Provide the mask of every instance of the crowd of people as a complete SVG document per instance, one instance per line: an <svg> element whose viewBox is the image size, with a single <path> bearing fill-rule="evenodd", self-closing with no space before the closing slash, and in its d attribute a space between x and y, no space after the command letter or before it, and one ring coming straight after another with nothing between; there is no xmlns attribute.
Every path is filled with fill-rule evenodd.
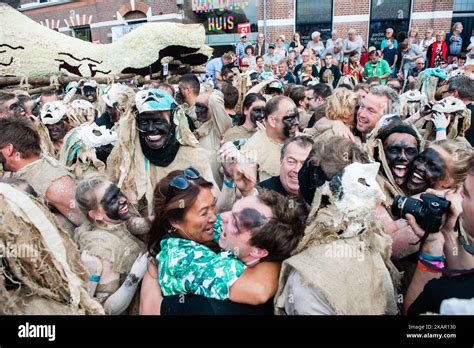
<svg viewBox="0 0 474 348"><path fill-rule="evenodd" d="M47 269L23 255L3 253L0 293L4 313L57 314L75 304L79 313L188 315L193 314L265 315L342 314L413 314L434 313L463 314L467 307L473 314L474 221L470 214L474 209L474 132L470 131L474 97L474 38L469 45L462 35L462 24L456 23L451 34L428 30L422 40L415 28L403 39L388 28L380 47L367 49L353 28L343 40L335 30L325 44L317 31L305 46L296 32L290 45L282 34L275 43L268 44L261 32L253 45L243 33L234 50L208 61L203 74L189 73L139 85L128 82L101 85L90 79L71 82L59 90L30 94L21 90L0 91L0 201L0 219L10 222L0 229L3 251L25 244L53 262ZM59 286L52 274L66 284Z"/></svg>

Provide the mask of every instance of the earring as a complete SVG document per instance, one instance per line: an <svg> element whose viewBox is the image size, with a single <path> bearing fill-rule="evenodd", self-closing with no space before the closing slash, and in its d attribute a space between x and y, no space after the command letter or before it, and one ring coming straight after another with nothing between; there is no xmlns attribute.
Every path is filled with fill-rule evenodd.
<svg viewBox="0 0 474 348"><path fill-rule="evenodd" d="M169 234L176 233L177 233L177 229L176 228L172 226L168 231Z"/></svg>

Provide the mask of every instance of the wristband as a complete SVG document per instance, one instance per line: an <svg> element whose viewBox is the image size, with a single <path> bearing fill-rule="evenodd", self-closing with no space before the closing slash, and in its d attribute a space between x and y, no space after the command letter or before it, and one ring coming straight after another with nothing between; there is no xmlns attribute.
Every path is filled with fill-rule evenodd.
<svg viewBox="0 0 474 348"><path fill-rule="evenodd" d="M436 128L437 133L439 131L446 131L446 128Z"/></svg>
<svg viewBox="0 0 474 348"><path fill-rule="evenodd" d="M91 276L90 274L89 281L94 282L99 282L101 278L101 276L96 274L92 274Z"/></svg>
<svg viewBox="0 0 474 348"><path fill-rule="evenodd" d="M436 261L443 262L445 261L445 257L443 256L434 256L421 252L419 254L419 258L423 259L430 262L432 261Z"/></svg>
<svg viewBox="0 0 474 348"><path fill-rule="evenodd" d="M224 182L225 186L227 186L229 188L234 188L236 187L236 183L229 181L224 178Z"/></svg>
<svg viewBox="0 0 474 348"><path fill-rule="evenodd" d="M426 272L435 273L440 273L442 272L435 269L429 268L431 267L426 266L419 261L417 267L418 269ZM440 268L442 267L437 267Z"/></svg>

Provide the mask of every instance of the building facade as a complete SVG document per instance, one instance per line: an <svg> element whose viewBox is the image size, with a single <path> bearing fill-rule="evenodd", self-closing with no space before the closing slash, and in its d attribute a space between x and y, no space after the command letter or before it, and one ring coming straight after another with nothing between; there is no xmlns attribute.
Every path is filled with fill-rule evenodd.
<svg viewBox="0 0 474 348"><path fill-rule="evenodd" d="M289 43L295 31L300 31L305 43L316 29L322 33L323 40L329 38L332 30L337 30L340 37L347 37L348 29L355 28L366 44L379 44L387 27L394 28L396 33L406 33L412 28L417 28L422 36L427 28L449 32L453 22L461 21L464 25L464 34L469 39L474 28L474 0L230 0L35 0L20 0L18 10L41 24L65 34L100 43L111 43L143 23L161 21L170 21L183 23L202 22L206 28L208 44L215 47L230 45L239 41L239 33L247 31L250 41L255 41L258 31L265 32L268 41L275 41L279 35L284 34Z"/></svg>

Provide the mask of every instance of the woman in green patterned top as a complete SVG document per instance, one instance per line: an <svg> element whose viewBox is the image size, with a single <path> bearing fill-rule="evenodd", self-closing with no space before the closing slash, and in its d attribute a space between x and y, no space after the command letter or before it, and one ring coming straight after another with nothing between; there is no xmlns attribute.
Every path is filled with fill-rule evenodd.
<svg viewBox="0 0 474 348"><path fill-rule="evenodd" d="M195 169L189 168L184 171L175 171L171 173L158 184L155 190L155 219L150 235L149 248L152 255L156 255L159 274L158 280L163 296L168 296L180 294L194 294L216 299L223 300L230 298L230 288L244 272L246 265L236 257L233 252L219 252L218 242L222 231L222 221L216 210L216 200L211 191L212 184L203 179Z"/></svg>
<svg viewBox="0 0 474 348"><path fill-rule="evenodd" d="M151 264L142 284L140 314L159 314L163 295L168 308L172 307L178 297L188 294L193 294L193 298L186 298L186 303L205 301L228 300L241 304L264 304L274 295L277 287L280 263L262 261L281 261L288 257L302 236L304 227L302 208L275 192L262 192L258 197L252 196L243 198L236 202L231 211L216 215L215 199L211 192L212 185L200 177L195 169L189 168L184 171L175 171L160 181L155 189L154 200L155 220L150 232L148 246L151 255L155 256L158 264ZM173 307L182 309L187 306L178 305ZM222 309L225 303L216 305ZM227 251L219 252L220 248Z"/></svg>

